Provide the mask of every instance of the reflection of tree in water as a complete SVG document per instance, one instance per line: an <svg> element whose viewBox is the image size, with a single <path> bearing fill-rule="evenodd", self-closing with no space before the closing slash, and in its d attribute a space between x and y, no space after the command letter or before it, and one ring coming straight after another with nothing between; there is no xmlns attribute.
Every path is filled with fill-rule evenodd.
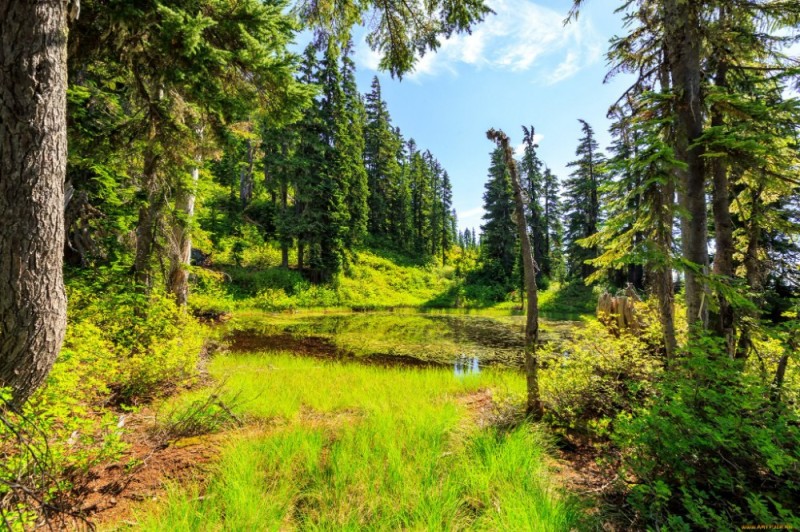
<svg viewBox="0 0 800 532"><path fill-rule="evenodd" d="M460 343L470 343L481 347L507 349L512 348L522 348L524 344L524 336L521 331L489 318L470 316L448 316L430 316L431 319L439 320L446 324L452 332L455 340Z"/></svg>
<svg viewBox="0 0 800 532"><path fill-rule="evenodd" d="M236 331L249 335L258 334L285 338L290 335L298 339L313 337L327 340L339 350L360 356L401 357L411 357L423 361L444 364L466 364L458 361L461 356L469 360L466 366L457 370L472 371L472 359L479 360L481 366L494 363L517 366L524 340L522 327L487 317L467 315L450 315L396 312L379 312L381 313L286 315L274 315L252 316L236 324L231 324L231 336L237 336Z"/></svg>
<svg viewBox="0 0 800 532"><path fill-rule="evenodd" d="M476 357L472 357L461 355L454 361L454 376L462 376L480 373L480 368L479 359Z"/></svg>

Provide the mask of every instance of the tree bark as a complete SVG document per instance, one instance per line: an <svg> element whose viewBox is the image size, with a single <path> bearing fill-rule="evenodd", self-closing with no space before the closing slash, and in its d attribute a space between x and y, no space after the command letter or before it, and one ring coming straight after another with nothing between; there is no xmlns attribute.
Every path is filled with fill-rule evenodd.
<svg viewBox="0 0 800 532"><path fill-rule="evenodd" d="M689 324L706 328L708 324L707 287L703 279L708 267L707 222L705 190L706 174L703 147L696 142L703 132L704 116L701 89L701 42L699 3L682 0L664 0L665 45L670 72L677 119L675 144L677 157L686 164L686 171L680 172L682 180L681 202L685 212L681 225L684 258L695 267L685 269L687 316Z"/></svg>
<svg viewBox="0 0 800 532"><path fill-rule="evenodd" d="M717 282L729 287L734 275L733 253L734 249L733 230L733 224L730 212L730 198L727 160L723 157L716 157L712 163L713 194L712 199L712 207L714 220L715 240L715 252L713 264L713 273L718 277ZM714 331L724 339L727 353L730 357L734 357L736 346L735 330L734 326L735 320L734 309L724 292L718 289L717 297L719 305L719 311L714 322ZM714 80L718 88L727 88L727 64L721 61ZM724 116L718 105L712 110L711 127L720 128L724 126ZM725 10L723 6L720 17L724 20Z"/></svg>
<svg viewBox="0 0 800 532"><path fill-rule="evenodd" d="M679 176L667 176L666 182L648 189L647 193L653 195L650 203L655 212L656 218L656 224L653 239L661 259L650 265L652 271L654 289L658 302L659 318L662 329L666 366L669 366L674 357L677 346L674 319L674 293L672 253L674 214L674 203L676 192L676 180ZM665 61L660 70L659 82L662 94L669 93L671 85L669 72ZM664 132L668 141L674 135L674 131L669 128Z"/></svg>
<svg viewBox="0 0 800 532"><path fill-rule="evenodd" d="M179 306L184 306L188 303L189 289L188 279L192 245L191 232L191 223L194 216L194 210L197 184L199 179L199 170L200 158L197 157L198 165L191 170L191 181L188 188L180 186L176 194L175 205L176 216L174 220L172 240L170 249L171 255L170 259L169 290L175 298L176 302Z"/></svg>
<svg viewBox="0 0 800 532"><path fill-rule="evenodd" d="M13 407L21 405L45 379L61 347L66 325L66 298L62 275L64 239L64 188L67 152L66 120L67 56L67 2L62 0L37 1L21 0L0 0L0 158L0 211L4 220L0 225L0 386L11 387Z"/></svg>
<svg viewBox="0 0 800 532"><path fill-rule="evenodd" d="M162 200L158 194L157 177L158 157L150 148L145 154L143 173L144 188L147 195L147 203L141 206L140 205L136 231L136 245L133 269L136 282L144 291L148 291L152 286L151 274L152 270L151 260L155 245Z"/></svg>
<svg viewBox="0 0 800 532"><path fill-rule="evenodd" d="M762 195L764 186L762 182L751 194L752 201L751 212L747 231L748 243L744 259L744 263L749 290L753 294L760 294L762 290L762 262L759 257L759 253L761 237L761 229L760 225L762 206ZM742 326L736 349L735 358L744 361L749 355L752 340L750 331L751 325L748 320L744 320ZM755 295L755 303L758 309L762 306L763 298ZM752 321L758 318L757 314L749 316Z"/></svg>
<svg viewBox="0 0 800 532"><path fill-rule="evenodd" d="M536 265L533 255L530 239L528 234L520 181L509 140L504 132L492 129L487 132L487 137L499 145L503 151L506 165L510 175L514 192L515 204L515 216L521 244L525 284L527 295L527 303L525 345L525 367L527 391L527 413L535 420L541 419L543 415L543 407L539 391L537 346L538 338L538 297L536 281Z"/></svg>

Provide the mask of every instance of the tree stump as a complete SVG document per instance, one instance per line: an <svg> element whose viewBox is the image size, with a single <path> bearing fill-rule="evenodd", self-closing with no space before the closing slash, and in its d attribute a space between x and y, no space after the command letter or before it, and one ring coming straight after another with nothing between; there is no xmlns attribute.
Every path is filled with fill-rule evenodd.
<svg viewBox="0 0 800 532"><path fill-rule="evenodd" d="M643 321L636 311L635 304L641 300L629 284L624 295L613 296L609 293L605 292L599 297L596 312L597 318L616 334L626 330L637 334L643 329Z"/></svg>

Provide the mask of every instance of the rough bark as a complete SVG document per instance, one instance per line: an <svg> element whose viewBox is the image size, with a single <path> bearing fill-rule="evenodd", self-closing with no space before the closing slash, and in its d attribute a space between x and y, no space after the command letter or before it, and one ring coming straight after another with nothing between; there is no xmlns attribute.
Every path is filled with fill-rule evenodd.
<svg viewBox="0 0 800 532"><path fill-rule="evenodd" d="M761 197L764 186L762 182L757 190L752 191L752 201L751 214L748 223L747 233L748 243L744 259L744 263L748 285L752 294L760 294L762 290L762 262L759 257L759 252L761 237L761 229L760 225L761 211L763 206ZM746 360L749 355L751 344L750 321L744 320L741 327L741 332L736 348L735 359ZM761 296L755 296L756 307L761 307L762 300ZM750 315L751 320L757 319L757 315Z"/></svg>
<svg viewBox="0 0 800 532"><path fill-rule="evenodd" d="M666 365L668 366L674 357L677 346L674 319L674 286L672 274L672 255L675 189L675 179L668 178L665 183L652 188L648 193L653 195L650 202L655 213L657 222L654 235L654 241L662 260L650 265L653 277L653 286L658 302L659 319L662 329ZM670 89L670 79L668 70L665 63L661 69L659 81L662 93L668 93ZM672 131L667 131L668 138L672 136Z"/></svg>
<svg viewBox="0 0 800 532"><path fill-rule="evenodd" d="M527 413L535 420L541 419L543 415L543 407L539 393L537 344L538 340L538 297L536 281L536 265L527 228L521 184L509 140L504 132L492 129L487 132L487 137L498 144L503 151L506 165L510 175L514 192L515 204L515 217L521 243L525 286L527 297L526 330L525 335L525 367L527 390Z"/></svg>
<svg viewBox="0 0 800 532"><path fill-rule="evenodd" d="M713 194L712 199L712 205L715 235L715 252L713 264L713 272L717 277L717 282L729 286L734 274L733 251L734 251L733 224L730 212L730 197L727 160L723 157L716 157L712 163ZM733 357L736 349L736 343L734 323L735 319L734 308L722 290L718 290L717 297L719 306L719 310L713 324L715 332L724 339L728 355ZM723 62L718 67L715 78L715 82L718 87L723 88L727 86L727 76L728 66ZM723 114L718 105L712 110L711 127L720 128L725 124ZM724 17L724 7L720 16Z"/></svg>
<svg viewBox="0 0 800 532"><path fill-rule="evenodd" d="M143 174L144 189L147 195L147 202L140 207L137 224L136 235L136 245L133 268L135 279L139 286L146 291L152 287L152 268L151 261L155 246L162 201L157 189L157 179L158 157L150 149L145 155Z"/></svg>
<svg viewBox="0 0 800 532"><path fill-rule="evenodd" d="M175 298L177 304L183 306L188 303L189 289L188 281L192 242L191 237L191 222L194 215L194 210L196 195L196 189L199 178L199 167L195 166L191 172L191 180L188 187L180 187L176 193L175 206L176 215L173 223L172 240L170 250L170 265L169 284L168 288Z"/></svg>
<svg viewBox="0 0 800 532"><path fill-rule="evenodd" d="M680 172L682 183L680 199L685 212L681 225L684 258L695 266L685 270L686 288L687 319L690 324L706 328L708 323L707 290L703 277L708 267L707 222L705 190L706 174L703 147L696 142L703 132L704 116L701 89L701 60L700 3L681 0L664 0L665 45L675 103L676 119L675 138L676 156L687 165L685 171Z"/></svg>
<svg viewBox="0 0 800 532"><path fill-rule="evenodd" d="M674 218L673 207L673 200L675 195L673 182L669 182L656 191L656 200L653 205L656 210L659 223L655 237L657 247L664 258L664 262L653 267L654 288L658 303L659 317L663 335L665 359L668 365L674 356L677 345L674 321L674 290L670 257L672 242L672 227Z"/></svg>
<svg viewBox="0 0 800 532"><path fill-rule="evenodd" d="M60 349L66 325L66 300L62 274L64 239L64 185L66 173L67 1L0 0L0 158L0 212L4 218L0 226L0 385L12 388L13 406L21 405L45 379Z"/></svg>

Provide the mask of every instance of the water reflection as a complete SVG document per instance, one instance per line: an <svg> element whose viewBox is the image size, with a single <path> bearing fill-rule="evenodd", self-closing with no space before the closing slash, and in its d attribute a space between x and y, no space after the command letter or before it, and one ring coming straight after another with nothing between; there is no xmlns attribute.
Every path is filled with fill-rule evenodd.
<svg viewBox="0 0 800 532"><path fill-rule="evenodd" d="M416 360L423 364L452 366L456 375L477 373L480 367L491 365L520 366L524 340L524 319L517 317L494 317L440 313L337 312L333 313L270 314L264 313L241 314L227 324L227 339L237 351L284 349L313 356L321 356L371 358L386 361L403 358ZM568 322L548 322L542 319L540 341L544 343L557 342L571 333L576 324Z"/></svg>
<svg viewBox="0 0 800 532"><path fill-rule="evenodd" d="M458 377L470 375L475 375L480 373L479 357L470 357L462 355L455 360L454 365L454 375Z"/></svg>

